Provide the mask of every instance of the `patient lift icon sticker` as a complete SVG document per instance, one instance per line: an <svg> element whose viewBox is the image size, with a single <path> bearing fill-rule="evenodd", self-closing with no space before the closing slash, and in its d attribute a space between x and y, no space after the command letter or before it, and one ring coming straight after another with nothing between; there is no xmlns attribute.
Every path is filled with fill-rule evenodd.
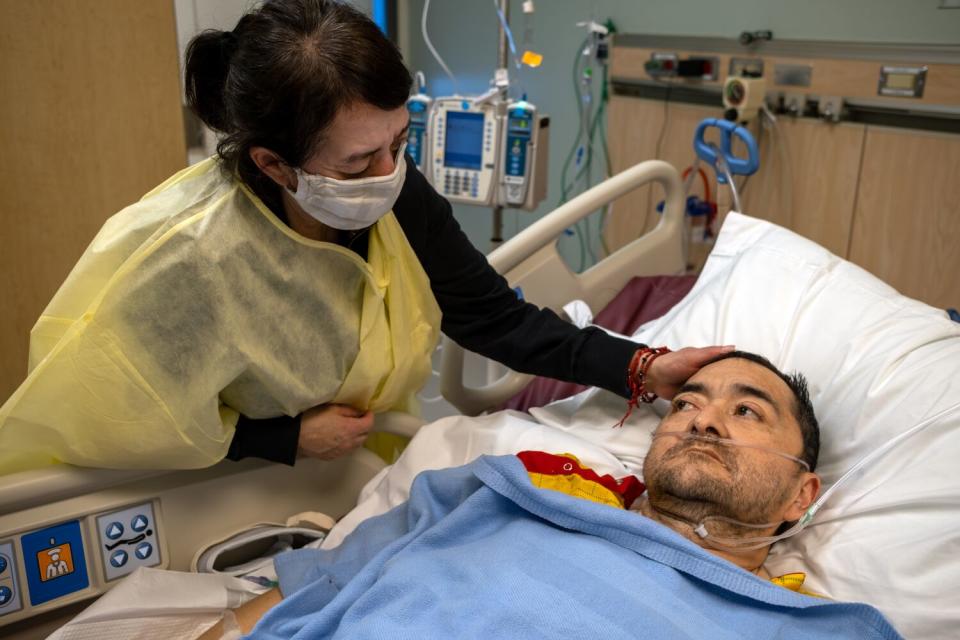
<svg viewBox="0 0 960 640"><path fill-rule="evenodd" d="M55 539L51 538L50 543L56 546L36 552L41 581L45 582L59 577L71 574L74 572L73 560L70 543L65 543L57 545Z"/></svg>
<svg viewBox="0 0 960 640"><path fill-rule="evenodd" d="M27 582L30 605L36 606L89 588L89 578L85 555L83 535L79 519L61 523L21 535L20 544L25 565L24 570Z"/></svg>

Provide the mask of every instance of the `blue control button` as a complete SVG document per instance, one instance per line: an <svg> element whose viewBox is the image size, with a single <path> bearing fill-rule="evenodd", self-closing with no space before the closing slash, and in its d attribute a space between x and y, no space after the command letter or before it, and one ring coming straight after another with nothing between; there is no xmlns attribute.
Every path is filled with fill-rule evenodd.
<svg viewBox="0 0 960 640"><path fill-rule="evenodd" d="M149 524L148 520L145 516L141 515L136 515L131 522L131 526L132 530L139 533L145 530Z"/></svg>
<svg viewBox="0 0 960 640"><path fill-rule="evenodd" d="M74 520L25 534L19 538L27 583L25 591L29 594L30 603L34 606L86 589L89 585L82 533L79 521Z"/></svg>
<svg viewBox="0 0 960 640"><path fill-rule="evenodd" d="M125 565L128 559L128 555L126 551L119 550L110 555L110 562L112 566L119 568Z"/></svg>
<svg viewBox="0 0 960 640"><path fill-rule="evenodd" d="M106 535L108 539L115 540L122 536L124 532L124 528L122 524L118 522L114 522L107 526Z"/></svg>
<svg viewBox="0 0 960 640"><path fill-rule="evenodd" d="M146 559L152 554L153 549L152 545L148 542L144 542L137 546L135 551L135 555L141 560Z"/></svg>
<svg viewBox="0 0 960 640"><path fill-rule="evenodd" d="M5 556L0 555L0 576L4 573L8 566L8 562Z"/></svg>
<svg viewBox="0 0 960 640"><path fill-rule="evenodd" d="M0 607L5 605L12 600L13 596L13 591L9 587L5 586L0 586Z"/></svg>

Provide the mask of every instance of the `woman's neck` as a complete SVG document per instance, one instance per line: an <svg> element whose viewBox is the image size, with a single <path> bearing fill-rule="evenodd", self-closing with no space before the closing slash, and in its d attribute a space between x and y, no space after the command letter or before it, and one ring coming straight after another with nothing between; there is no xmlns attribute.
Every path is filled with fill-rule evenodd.
<svg viewBox="0 0 960 640"><path fill-rule="evenodd" d="M313 240L342 244L344 235L341 231L327 226L302 211L293 198L286 190L282 190L282 202L288 226L300 235Z"/></svg>

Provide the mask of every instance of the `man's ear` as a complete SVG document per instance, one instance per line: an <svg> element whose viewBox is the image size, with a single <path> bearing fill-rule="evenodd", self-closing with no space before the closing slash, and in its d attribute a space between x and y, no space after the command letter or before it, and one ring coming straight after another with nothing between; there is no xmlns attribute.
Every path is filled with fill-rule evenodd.
<svg viewBox="0 0 960 640"><path fill-rule="evenodd" d="M783 521L788 522L792 522L800 519L814 501L819 493L821 484L819 476L815 473L809 472L805 472L794 498L787 506L786 510L782 516Z"/></svg>
<svg viewBox="0 0 960 640"><path fill-rule="evenodd" d="M252 146L249 151L250 157L259 169L281 187L296 191L297 184L296 175L288 165L282 160L278 154L264 147L258 146Z"/></svg>

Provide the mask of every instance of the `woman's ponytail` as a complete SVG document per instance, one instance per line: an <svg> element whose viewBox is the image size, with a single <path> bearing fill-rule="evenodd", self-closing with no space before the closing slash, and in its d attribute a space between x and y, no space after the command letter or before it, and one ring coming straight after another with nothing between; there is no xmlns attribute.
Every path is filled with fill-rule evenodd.
<svg viewBox="0 0 960 640"><path fill-rule="evenodd" d="M207 126L219 132L230 133L232 128L231 122L224 97L225 88L230 66L230 60L237 46L236 37L232 31L205 30L190 42L186 52L185 73L185 92L188 105Z"/></svg>

